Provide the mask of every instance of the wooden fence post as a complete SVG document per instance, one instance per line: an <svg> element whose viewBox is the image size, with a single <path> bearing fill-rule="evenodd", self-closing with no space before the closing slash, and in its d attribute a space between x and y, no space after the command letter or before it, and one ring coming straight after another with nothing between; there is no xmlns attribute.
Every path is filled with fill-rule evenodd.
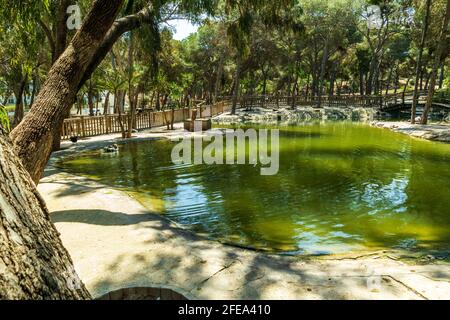
<svg viewBox="0 0 450 320"><path fill-rule="evenodd" d="M81 126L81 135L82 137L86 137L85 123L84 116L80 116Z"/></svg>
<svg viewBox="0 0 450 320"><path fill-rule="evenodd" d="M153 112L149 112L151 111L147 112L148 120L148 128L151 129L152 127L152 116Z"/></svg>
<svg viewBox="0 0 450 320"><path fill-rule="evenodd" d="M104 121L106 134L109 134L110 132L108 117L107 115L104 115Z"/></svg>

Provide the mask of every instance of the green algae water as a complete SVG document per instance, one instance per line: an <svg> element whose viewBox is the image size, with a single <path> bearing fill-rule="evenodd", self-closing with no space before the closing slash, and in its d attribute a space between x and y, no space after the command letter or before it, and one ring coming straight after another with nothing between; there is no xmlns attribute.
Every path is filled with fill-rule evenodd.
<svg viewBox="0 0 450 320"><path fill-rule="evenodd" d="M171 161L171 152L175 143L168 140L133 142L121 146L118 155L105 154L101 150L89 151L65 158L58 164L63 170L95 179L105 184L131 192L151 211L161 214L195 231L232 244L288 254L327 254L386 248L448 250L450 246L450 145L418 140L403 135L357 123L316 123L304 125L280 127L280 170L276 176L260 176L260 167L248 165L174 165Z"/></svg>

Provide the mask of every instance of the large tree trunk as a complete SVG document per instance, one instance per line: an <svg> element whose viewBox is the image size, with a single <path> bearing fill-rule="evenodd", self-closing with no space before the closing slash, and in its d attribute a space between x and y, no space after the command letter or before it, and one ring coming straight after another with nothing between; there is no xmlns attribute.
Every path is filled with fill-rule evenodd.
<svg viewBox="0 0 450 320"><path fill-rule="evenodd" d="M61 128L64 118L68 113L77 93L78 87L88 65L105 37L121 7L123 0L96 0L86 18L81 28L76 34L68 47L52 67L32 109L18 126L12 131L11 136L14 142L17 153L30 173L33 180L37 183L41 177L52 150L54 131Z"/></svg>
<svg viewBox="0 0 450 320"><path fill-rule="evenodd" d="M426 65L422 67L420 73L420 90L421 90L425 89L423 88L423 84L424 74L426 70Z"/></svg>
<svg viewBox="0 0 450 320"><path fill-rule="evenodd" d="M219 93L221 90L221 85L224 69L223 62L224 64L224 56L225 55L221 54L220 59L218 64L218 68L217 73L216 80L214 88L213 104L217 102L217 97Z"/></svg>
<svg viewBox="0 0 450 320"><path fill-rule="evenodd" d="M445 62L444 60L441 64L440 74L439 79L439 89L442 89L443 88L443 84L445 77Z"/></svg>
<svg viewBox="0 0 450 320"><path fill-rule="evenodd" d="M328 60L328 53L329 41L330 40L326 39L321 65L319 81L318 103L318 107L321 107L324 83L324 78L325 74L326 64Z"/></svg>
<svg viewBox="0 0 450 320"><path fill-rule="evenodd" d="M359 85L360 95L363 96L365 94L364 89L364 73L362 69L360 69L359 72Z"/></svg>
<svg viewBox="0 0 450 320"><path fill-rule="evenodd" d="M381 65L382 61L382 56L378 61L376 67L372 86L374 95L381 95L380 80Z"/></svg>
<svg viewBox="0 0 450 320"><path fill-rule="evenodd" d="M158 90L156 93L156 110L159 111L161 110L161 104L160 93Z"/></svg>
<svg viewBox="0 0 450 320"><path fill-rule="evenodd" d="M116 95L117 97L115 101L115 111L113 111L117 114L120 113L124 113L124 105L126 93L124 90L117 90L117 94Z"/></svg>
<svg viewBox="0 0 450 320"><path fill-rule="evenodd" d="M30 176L13 150L13 146L7 137L2 134L0 129L0 268L0 300L21 299L89 299L90 295L76 273L71 259L67 251L63 246L56 229L50 220L49 213Z"/></svg>
<svg viewBox="0 0 450 320"><path fill-rule="evenodd" d="M50 28L43 20L39 19L38 18L38 22L45 34L49 43L51 54L52 64L56 62L56 61L66 48L67 42L67 31L66 22L68 18L67 8L71 4L71 0L58 0L56 14L56 18L53 23L52 30Z"/></svg>
<svg viewBox="0 0 450 320"><path fill-rule="evenodd" d="M300 63L298 59L295 64L295 75L294 84L292 92L292 101L291 108L293 111L296 107L296 97L298 93L298 88L299 74L298 69Z"/></svg>
<svg viewBox="0 0 450 320"><path fill-rule="evenodd" d="M61 148L61 140L63 129L63 123L65 119L70 118L71 114L71 107L70 107L63 119L59 128L60 129L53 129L52 132L53 139L52 146L52 151L59 151ZM84 98L79 102L79 105L80 115L82 115L82 110Z"/></svg>
<svg viewBox="0 0 450 320"><path fill-rule="evenodd" d="M133 66L134 62L134 41L133 34L134 33L130 32L128 47L128 92L130 112L129 113L128 123L127 138L131 138L136 115L136 106L135 93L133 89L132 82L133 74L134 70Z"/></svg>
<svg viewBox="0 0 450 320"><path fill-rule="evenodd" d="M369 67L369 71L367 76L366 79L365 94L368 95L372 95L373 89L373 84L375 73L375 72L377 61L374 53L374 58L373 56Z"/></svg>
<svg viewBox="0 0 450 320"><path fill-rule="evenodd" d="M293 111L296 107L297 102L296 101L296 97L298 93L298 75L296 75L296 76L292 92L291 104L291 108Z"/></svg>
<svg viewBox="0 0 450 320"><path fill-rule="evenodd" d="M108 91L106 95L104 105L104 109L103 114L105 115L109 114L109 103L110 95L110 91Z"/></svg>
<svg viewBox="0 0 450 320"><path fill-rule="evenodd" d="M38 78L39 76L37 71L36 71L33 77L32 82L32 89L30 101L30 109L31 109L34 103L36 92L38 92L38 90L37 88L39 79Z"/></svg>
<svg viewBox="0 0 450 320"><path fill-rule="evenodd" d="M429 73L428 75L427 73L425 85L425 90L428 90L430 81L431 73Z"/></svg>
<svg viewBox="0 0 450 320"><path fill-rule="evenodd" d="M394 70L394 66L393 65L390 69L388 78L387 82L386 87L385 95L388 95L390 89L390 85L392 80Z"/></svg>
<svg viewBox="0 0 450 320"><path fill-rule="evenodd" d="M66 24L68 17L67 9L71 2L70 0L60 0L59 2L57 19L55 27L56 28L55 33L54 51L52 57L53 64L60 56L66 48L67 44L67 28Z"/></svg>
<svg viewBox="0 0 450 320"><path fill-rule="evenodd" d="M241 58L239 52L236 61L236 66L235 77L233 94L232 103L232 109L231 114L235 116L236 111L239 94L241 70Z"/></svg>
<svg viewBox="0 0 450 320"><path fill-rule="evenodd" d="M335 85L336 79L337 67L338 61L334 61L332 67L332 69L330 73L330 81L329 96L334 96Z"/></svg>
<svg viewBox="0 0 450 320"><path fill-rule="evenodd" d="M25 77L20 83L18 87L14 90L14 94L16 101L15 106L15 110L13 122L13 127L17 126L22 120L24 116L24 98L23 100L26 85L27 83L27 76L25 76Z"/></svg>
<svg viewBox="0 0 450 320"><path fill-rule="evenodd" d="M70 6L70 0L59 0L58 10L56 23L54 27L55 38L53 42L52 57L52 64L55 63L67 47L67 35L68 35L66 23L68 18L67 8ZM62 132L63 126L58 129L54 128L53 133L53 138L52 151L56 151L60 150ZM70 117L70 111L66 113L66 118Z"/></svg>
<svg viewBox="0 0 450 320"><path fill-rule="evenodd" d="M151 8L148 6L139 11L138 13L121 18L114 22L111 28L106 35L101 45L98 49L90 62L80 83L79 86L80 87L90 78L92 74L110 51L113 46L118 39L126 32L131 31L140 27L145 23L150 25L154 23L154 18L152 14Z"/></svg>
<svg viewBox="0 0 450 320"><path fill-rule="evenodd" d="M88 94L88 102L89 116L93 116L95 115L94 108L94 100L93 102L94 97L94 93L92 84L92 80L91 82L90 80L88 90L87 96Z"/></svg>
<svg viewBox="0 0 450 320"><path fill-rule="evenodd" d="M408 76L408 77L405 84L403 88L402 95L402 105L406 104L405 103L406 93L409 83L411 79L411 76Z"/></svg>
<svg viewBox="0 0 450 320"><path fill-rule="evenodd" d="M435 54L435 59L433 64L432 71L430 77L430 82L429 86L427 99L421 121L422 124L427 124L428 120L428 115L432 105L433 98L435 91L438 70L441 63L446 58L443 55L446 45L447 35L448 29L448 25L450 18L450 0L447 0L445 16L443 22L439 40L438 47Z"/></svg>
<svg viewBox="0 0 450 320"><path fill-rule="evenodd" d="M263 79L263 88L262 92L263 96L266 96L267 94L267 88L268 74L270 70L270 66L267 67L267 71L263 66L261 69L261 71Z"/></svg>
<svg viewBox="0 0 450 320"><path fill-rule="evenodd" d="M399 90L400 85L399 80L400 82L399 66L399 64L397 64L395 73L396 75L395 74L394 90L394 94L397 94L398 88Z"/></svg>
<svg viewBox="0 0 450 320"><path fill-rule="evenodd" d="M12 126L13 127L17 126L22 120L24 116L24 112L23 95L17 96L16 94L16 101L14 115Z"/></svg>

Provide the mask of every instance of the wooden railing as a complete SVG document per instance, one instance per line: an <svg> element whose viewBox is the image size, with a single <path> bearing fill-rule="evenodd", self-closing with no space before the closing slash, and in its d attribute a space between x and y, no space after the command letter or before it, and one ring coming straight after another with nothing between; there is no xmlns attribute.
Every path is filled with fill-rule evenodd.
<svg viewBox="0 0 450 320"><path fill-rule="evenodd" d="M90 116L84 116L72 117L64 120L62 135L62 140L67 140L73 137L88 137L121 132L121 128L120 119L125 130L128 130L129 119L130 115L124 115L112 114L114 115ZM158 111L145 110L136 114L134 129L140 130L167 125L166 121L170 121L172 116L172 110ZM232 105L226 101L223 101L210 106L197 106L197 116L203 118L208 118L229 111ZM174 123L180 122L191 118L193 109L187 108L173 110L174 118Z"/></svg>
<svg viewBox="0 0 450 320"><path fill-rule="evenodd" d="M375 108L383 109L396 104L405 104L405 101L412 100L413 93L409 91L379 96L346 95L336 96L322 96L319 102L319 97L291 96L243 96L238 99L237 108L248 108L257 107L277 109L281 107L303 106L322 107L352 107ZM62 139L66 140L72 137L88 137L106 134L121 132L120 116L116 114L112 115L94 116L84 116L69 118L64 121ZM165 111L156 111L146 110L137 114L136 116L134 128L138 130L167 125L166 121L170 121L172 110L170 109ZM197 105L197 117L204 118L208 118L231 110L232 103L231 102L232 97L220 97L221 102L209 106ZM183 121L191 118L193 109L188 108L174 110L174 123ZM124 130L128 130L129 115L122 115L121 119ZM418 97L422 97L426 92L421 90Z"/></svg>
<svg viewBox="0 0 450 320"><path fill-rule="evenodd" d="M243 96L238 98L237 105L238 108L246 108L257 107L277 109L281 107L296 107L300 106L323 107L344 107L383 108L392 104L405 103L406 100L411 100L414 92L410 91L402 92L381 95L341 95L314 97L301 95L297 96L279 96L275 95L261 96ZM425 91L419 91L419 97L424 97L428 93ZM230 101L233 97L227 96L221 98Z"/></svg>
<svg viewBox="0 0 450 320"><path fill-rule="evenodd" d="M326 107L380 107L383 102L383 96L355 96L343 95L341 96L322 96L321 98L317 97L305 96L243 96L239 98L237 104L239 108L246 108L257 107L277 109L281 107L295 107L299 106ZM231 97L221 97L230 101Z"/></svg>

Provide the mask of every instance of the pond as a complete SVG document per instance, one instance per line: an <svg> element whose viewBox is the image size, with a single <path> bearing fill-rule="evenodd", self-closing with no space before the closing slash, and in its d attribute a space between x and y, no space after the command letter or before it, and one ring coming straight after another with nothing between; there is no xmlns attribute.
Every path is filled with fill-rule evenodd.
<svg viewBox="0 0 450 320"><path fill-rule="evenodd" d="M450 145L420 140L363 124L347 122L330 122L280 127L280 170L275 176L261 176L259 166L247 165L176 165L171 162L171 153L175 143L168 140L134 142L122 145L117 155L104 154L101 150L89 151L64 158L57 165L65 171L89 177L110 186L130 192L151 211L161 214L194 231L227 243L285 254L327 254L353 252L360 250L388 248L448 250L450 242Z"/></svg>

